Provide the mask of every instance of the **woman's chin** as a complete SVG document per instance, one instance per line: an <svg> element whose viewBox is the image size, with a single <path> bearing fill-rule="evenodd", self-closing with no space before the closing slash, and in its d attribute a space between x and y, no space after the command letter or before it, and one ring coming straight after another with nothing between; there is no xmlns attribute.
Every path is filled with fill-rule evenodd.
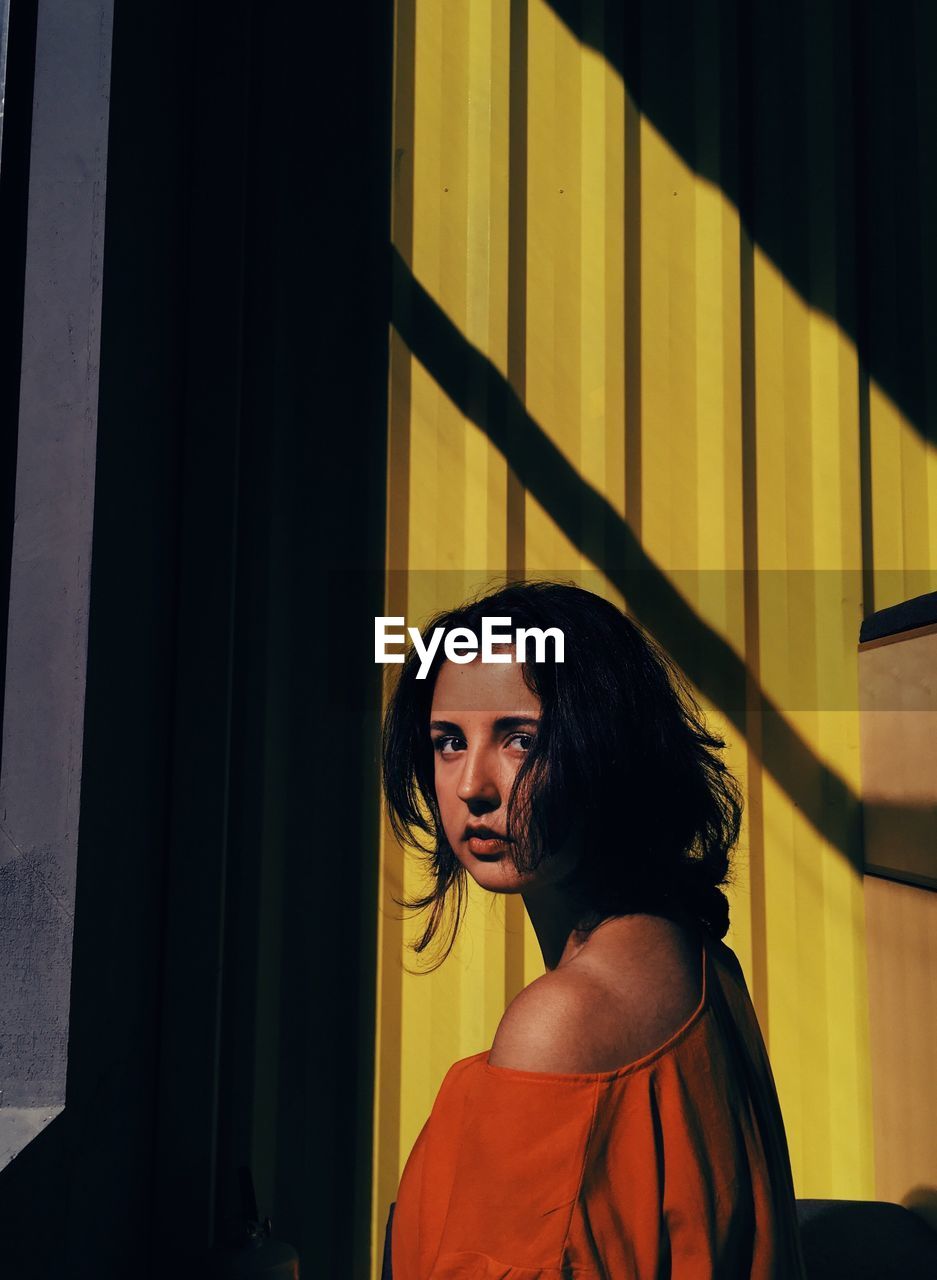
<svg viewBox="0 0 937 1280"><path fill-rule="evenodd" d="M480 859L469 855L468 860L463 859L463 864L470 875L481 888L490 892L510 894L522 892L541 883L541 877L538 871L520 873L508 853L497 859Z"/></svg>
<svg viewBox="0 0 937 1280"><path fill-rule="evenodd" d="M509 893L518 892L524 887L526 880L517 870L509 854L507 852L494 857L481 857L467 852L461 859L462 864L476 883L483 889L494 892Z"/></svg>

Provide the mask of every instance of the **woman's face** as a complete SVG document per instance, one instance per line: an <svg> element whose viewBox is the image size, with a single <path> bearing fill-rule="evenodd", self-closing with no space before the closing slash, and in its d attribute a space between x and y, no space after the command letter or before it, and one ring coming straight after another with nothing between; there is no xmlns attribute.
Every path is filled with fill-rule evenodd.
<svg viewBox="0 0 937 1280"><path fill-rule="evenodd" d="M476 659L467 664L443 663L436 680L430 716L430 730L434 748L436 795L445 834L458 859L482 888L498 892L514 892L552 878L553 859L533 872L519 873L514 865L506 836L508 803L515 777L538 731L541 707L539 697L526 686L521 663L490 664Z"/></svg>

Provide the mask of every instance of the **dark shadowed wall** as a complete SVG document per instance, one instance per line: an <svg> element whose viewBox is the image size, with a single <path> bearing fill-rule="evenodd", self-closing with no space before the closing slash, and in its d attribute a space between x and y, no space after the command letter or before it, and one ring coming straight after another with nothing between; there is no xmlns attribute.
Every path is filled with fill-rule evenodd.
<svg viewBox="0 0 937 1280"><path fill-rule="evenodd" d="M326 7L205 1L141 6L117 0L113 43L93 550L66 1109L0 1175L0 1270L9 1280L183 1274L235 1212L235 1169L251 1164L261 1210L300 1251L305 1275L367 1275L369 1263L378 681L370 655L370 617L381 611L385 459L391 10L383 5Z"/></svg>

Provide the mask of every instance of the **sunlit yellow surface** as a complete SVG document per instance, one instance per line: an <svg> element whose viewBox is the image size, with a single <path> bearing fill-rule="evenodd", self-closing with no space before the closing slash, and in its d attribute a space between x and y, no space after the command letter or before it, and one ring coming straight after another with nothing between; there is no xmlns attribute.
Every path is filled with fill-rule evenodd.
<svg viewBox="0 0 937 1280"><path fill-rule="evenodd" d="M530 0L525 31L527 88L521 98L517 30L512 58L511 5L479 0L397 0L393 236L400 257L459 332L520 395L531 418L584 484L601 496L656 569L753 678L747 707L733 711L700 692L747 798L728 940L743 963L768 1043L788 1133L798 1196L871 1199L874 1187L862 886L844 812L859 786L855 648L862 611L862 569L875 569L875 608L936 587L937 458L879 387L869 387L873 491L862 497L859 460L860 370L854 343L828 316L814 311L745 232L733 202L691 170L630 100L620 77L598 51L582 48L545 2ZM391 337L388 551L388 585L388 610L414 622L481 585L521 551L514 569L571 578L641 612L612 565L605 577L581 550L582 512L575 497L558 510L521 491L505 456L394 332ZM463 933L447 963L430 977L410 974L417 923L402 924L390 895L425 888L419 857L384 835L379 935L373 1238L376 1277L384 1225L402 1168L449 1064L489 1045L507 1000L542 971L540 952L516 900L491 900L472 886ZM862 501L870 503L875 563L863 566ZM743 331L742 271L750 272L754 322ZM744 367L753 374L750 403L743 402Z"/></svg>

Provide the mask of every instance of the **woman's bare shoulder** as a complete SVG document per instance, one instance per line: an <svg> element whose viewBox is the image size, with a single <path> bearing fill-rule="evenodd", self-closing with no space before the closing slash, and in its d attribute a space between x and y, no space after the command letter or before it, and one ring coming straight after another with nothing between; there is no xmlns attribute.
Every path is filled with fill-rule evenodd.
<svg viewBox="0 0 937 1280"><path fill-rule="evenodd" d="M522 1070L558 1073L586 1073L618 1069L645 1056L665 1044L691 1017L701 1001L701 953L699 943L686 931L666 920L646 918L648 922L604 936L601 947L586 948L571 962L534 980L514 998L502 1018L487 1059L490 1065Z"/></svg>

